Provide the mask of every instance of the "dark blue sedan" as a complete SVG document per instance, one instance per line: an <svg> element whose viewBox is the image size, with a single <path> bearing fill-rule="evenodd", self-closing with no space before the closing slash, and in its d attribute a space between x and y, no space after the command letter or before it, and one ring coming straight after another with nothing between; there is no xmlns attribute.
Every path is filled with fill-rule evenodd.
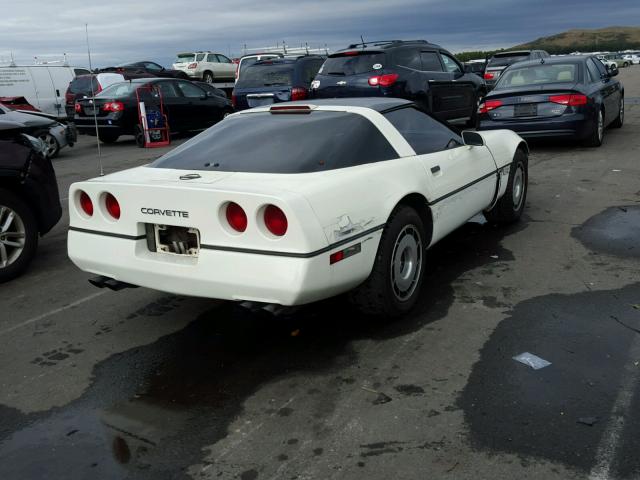
<svg viewBox="0 0 640 480"><path fill-rule="evenodd" d="M601 146L605 127L621 128L624 118L624 86L614 78L619 72L616 68L609 70L594 56L560 56L512 64L502 75L495 88L484 99L479 107L479 130L509 129L526 138L564 137L579 140L590 146Z"/></svg>

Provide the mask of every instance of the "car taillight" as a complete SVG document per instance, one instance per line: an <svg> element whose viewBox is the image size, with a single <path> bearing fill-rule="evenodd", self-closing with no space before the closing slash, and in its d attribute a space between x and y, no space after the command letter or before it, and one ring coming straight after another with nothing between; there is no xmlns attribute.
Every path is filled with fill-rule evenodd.
<svg viewBox="0 0 640 480"><path fill-rule="evenodd" d="M397 80L399 76L398 74L386 74L378 76L371 77L367 80L370 86L377 86L388 87L394 84Z"/></svg>
<svg viewBox="0 0 640 480"><path fill-rule="evenodd" d="M487 100L479 105L479 109L478 112L482 114L482 113L486 113L503 105L501 101L499 100Z"/></svg>
<svg viewBox="0 0 640 480"><path fill-rule="evenodd" d="M282 210L274 205L268 205L264 211L264 223L267 228L273 235L278 236L282 236L286 233L288 226L288 221L286 216Z"/></svg>
<svg viewBox="0 0 640 480"><path fill-rule="evenodd" d="M292 101L299 100L303 100L307 98L308 96L308 90L305 88L296 87L291 89L291 99Z"/></svg>
<svg viewBox="0 0 640 480"><path fill-rule="evenodd" d="M494 73L489 72L485 72L483 76L484 79L487 80L492 80L494 77L495 76Z"/></svg>
<svg viewBox="0 0 640 480"><path fill-rule="evenodd" d="M105 204L107 212L115 219L118 220L121 214L121 209L119 203L115 197L111 193L107 193L105 197Z"/></svg>
<svg viewBox="0 0 640 480"><path fill-rule="evenodd" d="M232 100L232 105L234 108L237 107L237 98L235 94L236 93L232 93L232 97L231 102Z"/></svg>
<svg viewBox="0 0 640 480"><path fill-rule="evenodd" d="M80 113L82 112L82 108L80 104L79 103L75 103L74 108L76 113Z"/></svg>
<svg viewBox="0 0 640 480"><path fill-rule="evenodd" d="M189 69L193 69L197 68L197 63L190 63L187 68Z"/></svg>
<svg viewBox="0 0 640 480"><path fill-rule="evenodd" d="M555 95L549 96L549 102L570 106L578 106L587 104L587 96L580 94L563 94L561 95Z"/></svg>
<svg viewBox="0 0 640 480"><path fill-rule="evenodd" d="M85 214L89 216L90 218L93 214L93 204L89 196L83 191L80 192L79 202L81 207Z"/></svg>
<svg viewBox="0 0 640 480"><path fill-rule="evenodd" d="M112 112L116 112L123 111L124 109L124 105L122 102L116 101L114 102L108 102L103 105L102 108L103 111Z"/></svg>
<svg viewBox="0 0 640 480"><path fill-rule="evenodd" d="M244 210L237 204L231 201L227 206L225 214L227 221L232 228L238 232L243 232L246 230L248 222L246 214Z"/></svg>

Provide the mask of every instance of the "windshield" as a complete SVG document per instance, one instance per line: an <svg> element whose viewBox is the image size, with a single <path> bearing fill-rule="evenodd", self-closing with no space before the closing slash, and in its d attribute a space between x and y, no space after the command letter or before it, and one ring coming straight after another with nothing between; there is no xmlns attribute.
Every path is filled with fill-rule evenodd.
<svg viewBox="0 0 640 480"><path fill-rule="evenodd" d="M259 65L251 65L244 70L236 85L239 88L271 86L287 86L292 84L293 64L261 64Z"/></svg>
<svg viewBox="0 0 640 480"><path fill-rule="evenodd" d="M178 54L174 62L175 63L180 63L193 62L195 59L195 54Z"/></svg>
<svg viewBox="0 0 640 480"><path fill-rule="evenodd" d="M565 64L546 64L517 68L510 68L502 75L495 88L497 89L504 88L510 88L525 85L536 85L563 82L575 83L578 79L578 72L579 74L578 64L574 63L569 63Z"/></svg>
<svg viewBox="0 0 640 480"><path fill-rule="evenodd" d="M309 114L282 114L260 113L240 114L229 117L152 163L150 167L192 170L269 173L305 173L335 169L397 158L396 152L377 128L366 118L358 114L339 112L316 111Z"/></svg>
<svg viewBox="0 0 640 480"><path fill-rule="evenodd" d="M522 61L529 59L529 54L520 52L521 53L507 54L502 54L496 55L490 59L487 65L489 67L494 67L507 66L517 62Z"/></svg>
<svg viewBox="0 0 640 480"><path fill-rule="evenodd" d="M98 83L96 78L89 75L82 75L84 76L79 76L72 80L69 85L69 89L70 93L91 93L92 89L92 79L93 81L93 91L98 91Z"/></svg>
<svg viewBox="0 0 640 480"><path fill-rule="evenodd" d="M344 56L330 57L326 60L319 73L325 75L335 75L342 76L362 74L383 68L385 55L382 53L361 53L354 56Z"/></svg>
<svg viewBox="0 0 640 480"><path fill-rule="evenodd" d="M135 91L137 87L141 86L144 84L137 83L125 82L121 82L109 86L96 95L96 97L122 98L127 97Z"/></svg>

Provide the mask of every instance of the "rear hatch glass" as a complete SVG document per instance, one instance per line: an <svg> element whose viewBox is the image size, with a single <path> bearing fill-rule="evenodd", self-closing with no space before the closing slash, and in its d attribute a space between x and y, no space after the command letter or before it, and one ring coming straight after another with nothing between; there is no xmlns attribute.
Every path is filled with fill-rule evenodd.
<svg viewBox="0 0 640 480"><path fill-rule="evenodd" d="M77 77L70 82L69 87L69 93L91 93L92 91L91 80L93 80L93 90L94 92L98 90L98 83L95 77L89 75Z"/></svg>
<svg viewBox="0 0 640 480"><path fill-rule="evenodd" d="M231 116L152 163L150 167L190 170L267 173L305 173L342 168L396 158L397 154L379 130L366 118L357 114L342 112L317 111L307 114L287 114L253 113Z"/></svg>
<svg viewBox="0 0 640 480"><path fill-rule="evenodd" d="M176 64L182 63L193 62L195 59L195 54L182 54L178 55L174 62Z"/></svg>
<svg viewBox="0 0 640 480"><path fill-rule="evenodd" d="M505 67L512 64L517 62L522 61L529 59L529 53L515 53L513 54L498 54L490 59L487 65L488 68L495 67Z"/></svg>
<svg viewBox="0 0 640 480"><path fill-rule="evenodd" d="M378 52L366 52L355 55L347 55L341 54L337 56L330 56L325 62L319 73L323 75L347 76L363 74L382 69L384 65L385 54Z"/></svg>
<svg viewBox="0 0 640 480"><path fill-rule="evenodd" d="M122 98L127 97L135 91L139 87L143 86L144 84L139 83L126 82L118 83L109 86L100 92L95 98Z"/></svg>
<svg viewBox="0 0 640 480"><path fill-rule="evenodd" d="M260 65L252 65L248 67L243 71L241 76L236 84L236 88L272 87L273 86L288 86L292 84L293 70L293 64L262 64Z"/></svg>

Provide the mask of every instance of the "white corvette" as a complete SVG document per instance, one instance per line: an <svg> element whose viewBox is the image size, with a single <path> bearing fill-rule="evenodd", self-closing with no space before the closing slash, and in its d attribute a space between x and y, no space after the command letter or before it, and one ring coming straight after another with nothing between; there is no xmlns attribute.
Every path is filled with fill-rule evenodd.
<svg viewBox="0 0 640 480"><path fill-rule="evenodd" d="M425 270L425 250L481 211L493 222L513 222L521 216L527 192L527 144L516 134L507 130L459 133L417 109L413 103L400 99L360 98L284 103L245 111L231 116L148 165L74 184L70 188L70 229L68 237L68 255L80 269L100 275L93 283L116 289L130 284L185 295L290 306L312 302L353 290L352 298L367 313L390 315L406 313L416 302Z"/></svg>

